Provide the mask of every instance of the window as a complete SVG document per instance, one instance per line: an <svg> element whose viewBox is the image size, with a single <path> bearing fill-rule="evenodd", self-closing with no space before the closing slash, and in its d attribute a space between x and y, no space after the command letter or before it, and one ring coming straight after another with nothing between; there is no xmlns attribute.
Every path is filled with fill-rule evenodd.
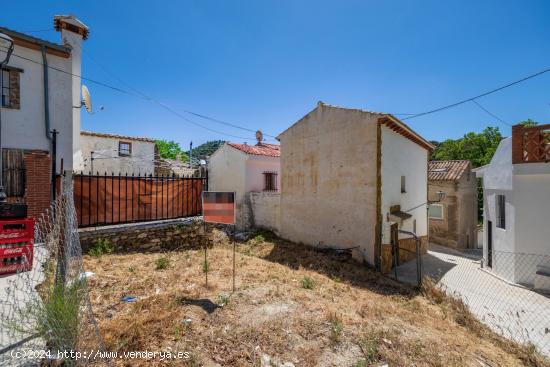
<svg viewBox="0 0 550 367"><path fill-rule="evenodd" d="M263 172L264 178L264 191L277 191L277 172Z"/></svg>
<svg viewBox="0 0 550 367"><path fill-rule="evenodd" d="M443 213L443 205L441 204L430 204L428 208L428 217L432 219L442 219L444 218Z"/></svg>
<svg viewBox="0 0 550 367"><path fill-rule="evenodd" d="M497 228L505 229L505 196L503 195L496 195L496 216L497 222L496 224Z"/></svg>
<svg viewBox="0 0 550 367"><path fill-rule="evenodd" d="M401 176L401 193L406 193L406 178L405 176Z"/></svg>
<svg viewBox="0 0 550 367"><path fill-rule="evenodd" d="M131 147L132 147L131 143L127 142L119 142L119 156L130 156L131 154Z"/></svg>
<svg viewBox="0 0 550 367"><path fill-rule="evenodd" d="M10 71L6 69L2 70L2 107L9 107L11 106L10 101Z"/></svg>

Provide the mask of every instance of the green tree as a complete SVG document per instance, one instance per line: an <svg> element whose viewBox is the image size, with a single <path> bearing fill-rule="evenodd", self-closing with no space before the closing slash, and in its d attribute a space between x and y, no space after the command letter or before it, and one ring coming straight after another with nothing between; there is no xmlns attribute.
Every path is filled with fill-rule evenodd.
<svg viewBox="0 0 550 367"><path fill-rule="evenodd" d="M471 132L466 134L461 138L457 139L449 139L442 142L435 142L436 148L429 159L434 160L468 160L472 162L473 167L478 167L489 163L503 137L497 127L487 127L480 133Z"/></svg>
<svg viewBox="0 0 550 367"><path fill-rule="evenodd" d="M186 153L180 147L179 143L173 141L161 140L156 140L156 144L160 157L166 159L175 159L179 155L182 161L187 161L188 157Z"/></svg>
<svg viewBox="0 0 550 367"><path fill-rule="evenodd" d="M194 148L193 149L193 158L204 159L212 154L225 142L221 140L217 140L215 141L208 141Z"/></svg>

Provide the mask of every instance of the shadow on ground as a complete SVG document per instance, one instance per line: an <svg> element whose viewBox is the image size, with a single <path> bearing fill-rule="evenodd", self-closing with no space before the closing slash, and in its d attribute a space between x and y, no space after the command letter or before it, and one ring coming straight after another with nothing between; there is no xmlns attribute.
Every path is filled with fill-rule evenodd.
<svg viewBox="0 0 550 367"><path fill-rule="evenodd" d="M254 255L269 261L281 264L295 270L302 268L311 270L335 280L343 282L353 286L364 288L381 295L397 295L411 297L417 294L417 290L407 285L401 284L377 273L371 268L352 259L350 251L339 251L315 248L301 244L297 244L286 241L271 234L261 246L267 251L260 251ZM248 246L245 242L241 244Z"/></svg>

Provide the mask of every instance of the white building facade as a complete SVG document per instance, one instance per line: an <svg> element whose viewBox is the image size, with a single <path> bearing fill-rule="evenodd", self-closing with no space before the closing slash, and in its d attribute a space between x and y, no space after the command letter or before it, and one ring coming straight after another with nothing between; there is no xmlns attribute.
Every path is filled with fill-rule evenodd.
<svg viewBox="0 0 550 367"><path fill-rule="evenodd" d="M476 169L477 176L482 178L484 191L484 237L483 241L484 267L509 281L543 290L550 290L550 216L548 210L550 204L550 125L526 128L517 124L513 129L512 136L501 141L489 165Z"/></svg>
<svg viewBox="0 0 550 367"><path fill-rule="evenodd" d="M209 191L225 191L236 192L237 226L241 228L247 228L251 226L262 227L276 231L278 230L279 212L280 172L280 151L278 145L259 143L255 145L240 144L228 142L222 145L210 158L208 164L208 183Z"/></svg>
<svg viewBox="0 0 550 367"><path fill-rule="evenodd" d="M9 62L2 72L3 77L2 104L2 142L4 150L10 150L21 153L27 173L25 180L25 191L23 196L8 198L14 201L26 202L31 216L39 215L48 206L51 195L52 144L53 138L51 131L56 130L56 174L62 173L60 169L70 172L73 168L73 157L78 151L78 136L80 129L80 109L72 106L80 106L80 88L81 54L83 42L88 36L88 28L80 21L72 16L54 16L55 29L61 33L61 43L57 44L2 27L0 31L14 39L14 50ZM5 57L5 50L0 50L1 57Z"/></svg>
<svg viewBox="0 0 550 367"><path fill-rule="evenodd" d="M80 131L80 152L82 159L74 169L78 172L108 174L149 175L155 173L156 152L156 148L155 140L148 138L127 136L87 131Z"/></svg>

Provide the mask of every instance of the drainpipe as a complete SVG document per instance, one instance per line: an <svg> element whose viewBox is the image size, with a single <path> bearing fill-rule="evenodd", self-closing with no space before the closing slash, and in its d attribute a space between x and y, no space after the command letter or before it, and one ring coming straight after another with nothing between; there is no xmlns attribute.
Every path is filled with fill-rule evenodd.
<svg viewBox="0 0 550 367"><path fill-rule="evenodd" d="M46 54L46 46L42 45L41 49L43 62L43 76L44 84L43 82L44 94L44 100L45 122L45 131L46 137L50 142L52 139L50 132L50 120L49 107L48 76L48 66Z"/></svg>

